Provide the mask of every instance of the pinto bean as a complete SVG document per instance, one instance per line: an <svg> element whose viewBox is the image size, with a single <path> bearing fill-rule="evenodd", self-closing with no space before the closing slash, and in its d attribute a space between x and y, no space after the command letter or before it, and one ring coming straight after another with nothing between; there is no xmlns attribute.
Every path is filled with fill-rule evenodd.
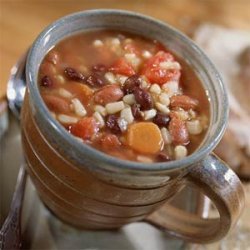
<svg viewBox="0 0 250 250"><path fill-rule="evenodd" d="M63 114L71 112L70 111L70 107L69 103L65 100L59 97L51 95L44 95L42 96L44 101L50 110L51 111L58 113L63 113Z"/></svg>
<svg viewBox="0 0 250 250"><path fill-rule="evenodd" d="M98 104L105 105L109 103L119 101L123 96L124 95L123 92L118 85L108 85L106 86L105 86L95 93L94 98L95 102Z"/></svg>
<svg viewBox="0 0 250 250"><path fill-rule="evenodd" d="M182 120L175 116L174 115L170 121L169 126L168 128L172 139L172 140L175 145L184 145L188 144L189 140L189 136L188 131L186 126L185 121Z"/></svg>
<svg viewBox="0 0 250 250"><path fill-rule="evenodd" d="M186 95L175 95L177 96L172 96L170 100L170 104L172 108L178 107L181 108L186 109L184 110L195 109L198 105L199 101Z"/></svg>

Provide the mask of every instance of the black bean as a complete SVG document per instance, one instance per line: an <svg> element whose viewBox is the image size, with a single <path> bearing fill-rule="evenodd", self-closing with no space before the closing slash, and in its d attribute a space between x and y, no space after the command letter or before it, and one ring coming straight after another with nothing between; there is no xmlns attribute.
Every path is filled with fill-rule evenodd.
<svg viewBox="0 0 250 250"><path fill-rule="evenodd" d="M166 153L160 152L157 156L157 160L161 162L167 161L171 161L171 157Z"/></svg>
<svg viewBox="0 0 250 250"><path fill-rule="evenodd" d="M46 87L50 87L54 84L53 83L50 77L48 76L44 76L41 80L41 86Z"/></svg>
<svg viewBox="0 0 250 250"><path fill-rule="evenodd" d="M159 126L160 127L165 127L169 124L170 118L168 115L160 113L156 113L158 114L153 118L153 122Z"/></svg>
<svg viewBox="0 0 250 250"><path fill-rule="evenodd" d="M124 94L129 94L133 93L136 88L140 88L141 83L142 81L140 77L138 77L140 76L136 74L134 75L133 75L126 79L125 84L124 82L123 91L126 93Z"/></svg>
<svg viewBox="0 0 250 250"><path fill-rule="evenodd" d="M135 99L138 104L140 104L141 109L143 110L147 110L153 108L153 100L151 95L145 90L140 88L136 88L133 93L134 93Z"/></svg>
<svg viewBox="0 0 250 250"><path fill-rule="evenodd" d="M85 76L81 73L74 69L69 67L67 67L64 72L65 72L65 75L71 80L77 81L80 82L84 82L85 80Z"/></svg>
<svg viewBox="0 0 250 250"><path fill-rule="evenodd" d="M117 134L121 132L121 130L118 124L118 118L114 115L109 115L106 120L106 125L109 130L114 133Z"/></svg>
<svg viewBox="0 0 250 250"><path fill-rule="evenodd" d="M86 80L86 83L91 86L93 87L94 86L100 86L104 85L104 82L101 78L101 77L95 74L91 74L93 75L88 76Z"/></svg>
<svg viewBox="0 0 250 250"><path fill-rule="evenodd" d="M106 72L107 70L106 66L102 64L96 64L98 65L94 65L92 68L92 71L95 72Z"/></svg>
<svg viewBox="0 0 250 250"><path fill-rule="evenodd" d="M142 119L142 114L141 113L139 104L133 104L131 108L132 113L134 117L134 118L139 120Z"/></svg>

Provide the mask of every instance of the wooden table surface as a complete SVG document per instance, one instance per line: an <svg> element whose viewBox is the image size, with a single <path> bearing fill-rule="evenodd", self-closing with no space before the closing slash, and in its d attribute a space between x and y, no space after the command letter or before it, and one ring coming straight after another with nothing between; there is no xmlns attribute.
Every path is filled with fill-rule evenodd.
<svg viewBox="0 0 250 250"><path fill-rule="evenodd" d="M55 20L63 16L74 12L88 9L107 8L123 9L130 10L146 14L165 21L181 30L185 32L189 32L193 25L203 22L210 22L236 28L245 29L250 29L250 0L156 0L130 0L124 1L120 0L76 0L72 1L62 0L0 0L0 98L4 95L6 87L6 83L9 76L10 68L31 44L39 33L48 25Z"/></svg>
<svg viewBox="0 0 250 250"><path fill-rule="evenodd" d="M123 9L130 10L146 14L167 22L186 33L190 33L194 27L201 23L207 22L238 29L246 29L250 30L250 0L125 0L72 0L74 1L60 0L0 0L0 98L5 95L6 85L11 67L31 44L40 32L48 25L55 20L63 16L74 12L88 9L107 8ZM213 244L210 249L220 249L220 247ZM250 197L246 200L250 203Z"/></svg>

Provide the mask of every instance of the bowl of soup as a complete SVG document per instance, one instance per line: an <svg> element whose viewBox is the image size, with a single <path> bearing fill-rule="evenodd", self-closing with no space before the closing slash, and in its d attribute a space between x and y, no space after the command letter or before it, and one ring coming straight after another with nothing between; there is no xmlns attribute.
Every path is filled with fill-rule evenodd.
<svg viewBox="0 0 250 250"><path fill-rule="evenodd" d="M210 196L216 204L226 204L218 207L222 220L218 219L215 223L200 221L207 233L198 237L196 231L187 232L190 228L183 227L178 236L196 241L211 241L222 237L235 222L242 209L243 194L239 179L232 173L235 182L230 184L223 174L229 170L215 157L209 154L219 141L225 128L228 110L226 93L218 73L210 61L193 42L170 26L146 16L130 12L115 10L93 10L73 14L58 20L44 30L32 45L26 64L26 75L28 86L22 111L22 140L29 173L40 197L47 207L62 220L77 227L88 229L109 229L118 228L128 223L149 218L150 222L157 220L149 215L176 194L187 182L191 182ZM229 217L235 219L222 228L228 218L228 213L223 213L233 195L238 207ZM174 227L172 223L166 229L177 232L181 226ZM225 185L233 186L230 192L225 190ZM210 165L214 166L214 171L209 170Z"/></svg>

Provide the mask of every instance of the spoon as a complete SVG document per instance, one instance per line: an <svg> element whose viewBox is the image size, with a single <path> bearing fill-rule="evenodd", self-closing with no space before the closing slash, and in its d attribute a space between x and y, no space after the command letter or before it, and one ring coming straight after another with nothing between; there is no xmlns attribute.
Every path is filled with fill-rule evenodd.
<svg viewBox="0 0 250 250"><path fill-rule="evenodd" d="M25 188L26 183L27 173L25 169L25 163L22 163L19 170L18 174L17 181L11 204L9 213L0 231L0 249L21 249L21 218L22 206ZM23 101L26 87L25 72L25 65L28 52L12 67L10 77L7 86L7 96L9 107L16 118L20 121L20 114L21 108Z"/></svg>

